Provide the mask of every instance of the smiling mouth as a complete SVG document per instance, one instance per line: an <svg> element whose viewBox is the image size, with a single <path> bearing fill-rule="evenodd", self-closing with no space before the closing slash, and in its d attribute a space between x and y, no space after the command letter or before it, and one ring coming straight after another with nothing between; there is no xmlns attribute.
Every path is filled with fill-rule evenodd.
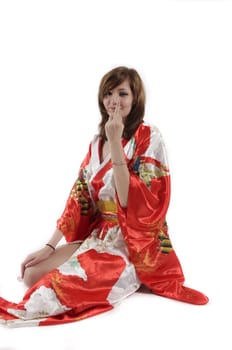
<svg viewBox="0 0 232 350"><path fill-rule="evenodd" d="M112 108L108 108L108 110L111 112L113 112L117 109L114 107L110 107ZM119 111L120 110L123 108L119 107Z"/></svg>

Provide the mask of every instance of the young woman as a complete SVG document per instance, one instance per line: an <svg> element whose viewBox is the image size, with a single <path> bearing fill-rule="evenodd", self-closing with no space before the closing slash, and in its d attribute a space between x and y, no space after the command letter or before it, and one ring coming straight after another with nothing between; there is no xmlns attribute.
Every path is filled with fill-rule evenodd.
<svg viewBox="0 0 232 350"><path fill-rule="evenodd" d="M109 72L102 78L99 89L98 101L102 118L99 127L99 135L95 136L90 144L89 150L81 165L78 177L72 188L63 213L57 224L57 228L45 247L29 255L22 264L22 277L29 288L21 302L16 305L0 297L0 317L3 323L10 325L49 325L76 321L111 309L115 304L136 291L144 283L153 293L170 298L194 304L206 304L209 300L204 294L184 286L184 276L179 262L171 243L165 218L169 204L170 194L170 180L164 142L158 128L144 123L145 94L142 81L136 70L125 67L117 67ZM64 235L67 244L55 248Z"/></svg>

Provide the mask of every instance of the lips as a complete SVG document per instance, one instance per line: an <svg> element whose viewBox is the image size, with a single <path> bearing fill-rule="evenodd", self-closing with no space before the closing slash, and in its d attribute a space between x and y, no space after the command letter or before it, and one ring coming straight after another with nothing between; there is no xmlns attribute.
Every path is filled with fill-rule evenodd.
<svg viewBox="0 0 232 350"><path fill-rule="evenodd" d="M114 112L116 108L114 107L110 107L112 108L108 108L109 113L110 112ZM120 110L123 108L119 107L119 111Z"/></svg>

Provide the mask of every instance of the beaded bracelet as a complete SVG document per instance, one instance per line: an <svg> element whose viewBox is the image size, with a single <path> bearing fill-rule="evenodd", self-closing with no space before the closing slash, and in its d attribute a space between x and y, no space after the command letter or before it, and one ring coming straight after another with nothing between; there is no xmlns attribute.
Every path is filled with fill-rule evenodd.
<svg viewBox="0 0 232 350"><path fill-rule="evenodd" d="M128 164L124 161L119 161L117 162L112 162L112 165L119 166L126 165Z"/></svg>
<svg viewBox="0 0 232 350"><path fill-rule="evenodd" d="M48 243L46 244L45 245L51 248L55 251L55 247Z"/></svg>

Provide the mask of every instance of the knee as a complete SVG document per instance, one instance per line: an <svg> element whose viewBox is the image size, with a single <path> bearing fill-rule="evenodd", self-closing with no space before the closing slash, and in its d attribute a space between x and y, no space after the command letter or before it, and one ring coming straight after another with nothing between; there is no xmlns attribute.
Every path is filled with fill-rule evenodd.
<svg viewBox="0 0 232 350"><path fill-rule="evenodd" d="M36 268L32 267L29 267L25 269L23 280L26 286L30 288L31 287L37 282L39 278L38 273Z"/></svg>

